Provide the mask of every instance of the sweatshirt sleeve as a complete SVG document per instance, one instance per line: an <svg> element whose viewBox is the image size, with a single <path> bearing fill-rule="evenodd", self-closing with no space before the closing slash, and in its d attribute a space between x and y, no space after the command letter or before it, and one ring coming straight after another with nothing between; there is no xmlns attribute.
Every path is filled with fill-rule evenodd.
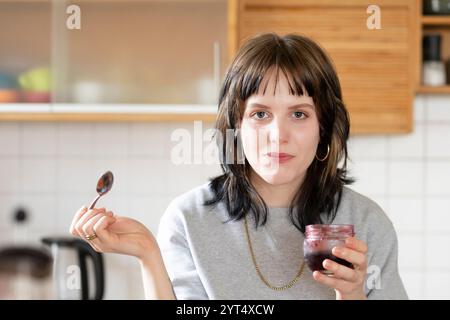
<svg viewBox="0 0 450 320"><path fill-rule="evenodd" d="M197 300L208 299L208 296L203 286L192 257L187 238L181 211L173 201L166 210L161 219L159 225L157 239L166 268L174 290L177 300Z"/></svg>
<svg viewBox="0 0 450 320"><path fill-rule="evenodd" d="M402 281L399 274L398 267L398 242L395 230L391 223L390 226L386 232L380 234L379 238L372 242L372 243L376 244L375 249L370 257L368 257L368 266L366 280L366 294L368 299L381 300L389 299L396 300L401 300L408 299L408 297Z"/></svg>

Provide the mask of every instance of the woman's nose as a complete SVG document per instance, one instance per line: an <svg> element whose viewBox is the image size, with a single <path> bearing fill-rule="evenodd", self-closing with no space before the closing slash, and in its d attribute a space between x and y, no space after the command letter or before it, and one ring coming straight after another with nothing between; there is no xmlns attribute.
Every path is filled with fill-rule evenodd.
<svg viewBox="0 0 450 320"><path fill-rule="evenodd" d="M285 125L282 121L275 119L274 119L270 125L269 130L269 139L271 143L275 143L280 144L287 142L288 138L288 128L286 123Z"/></svg>

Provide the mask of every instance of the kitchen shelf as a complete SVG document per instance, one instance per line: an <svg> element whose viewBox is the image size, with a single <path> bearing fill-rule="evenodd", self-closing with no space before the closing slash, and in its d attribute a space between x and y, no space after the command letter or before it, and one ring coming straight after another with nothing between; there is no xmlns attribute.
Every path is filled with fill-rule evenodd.
<svg viewBox="0 0 450 320"><path fill-rule="evenodd" d="M450 85L446 85L448 86L438 86L434 87L430 86L421 86L417 89L417 93L434 94L450 94Z"/></svg>
<svg viewBox="0 0 450 320"><path fill-rule="evenodd" d="M450 26L450 16L422 16L422 24L425 26Z"/></svg>
<svg viewBox="0 0 450 320"><path fill-rule="evenodd" d="M439 34L442 36L441 49L441 56L443 61L445 62L450 59L450 15L426 15L422 14L423 10L423 5L422 0L418 0L419 10L420 31L419 33L420 43L422 43L423 36L427 34ZM421 62L419 74L419 83L415 91L418 94L450 94L450 86L449 84L441 86L426 86L422 84L422 64ZM420 60L422 63L422 47L420 47Z"/></svg>
<svg viewBox="0 0 450 320"><path fill-rule="evenodd" d="M217 110L217 105L171 105L165 104L161 105L151 104L72 104L57 103L55 104L47 103L6 103L0 105L0 121L87 121L91 122L106 121L128 121L179 122L200 120L203 121L215 121Z"/></svg>

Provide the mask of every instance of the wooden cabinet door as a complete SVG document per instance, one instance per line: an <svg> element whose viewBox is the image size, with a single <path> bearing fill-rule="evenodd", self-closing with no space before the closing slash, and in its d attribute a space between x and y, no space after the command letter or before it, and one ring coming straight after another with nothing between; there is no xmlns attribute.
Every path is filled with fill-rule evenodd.
<svg viewBox="0 0 450 320"><path fill-rule="evenodd" d="M416 0L380 0L375 2L380 8L381 29L368 29L367 20L372 14L367 12L369 4L363 0L232 0L229 3L229 41L231 53L235 53L237 47L248 37L261 32L275 32L279 34L296 33L310 37L326 49L334 62L342 85L344 100L350 113L351 121L351 133L406 133L412 131L412 111L414 92L418 76L418 55L419 51L418 32L418 8Z"/></svg>

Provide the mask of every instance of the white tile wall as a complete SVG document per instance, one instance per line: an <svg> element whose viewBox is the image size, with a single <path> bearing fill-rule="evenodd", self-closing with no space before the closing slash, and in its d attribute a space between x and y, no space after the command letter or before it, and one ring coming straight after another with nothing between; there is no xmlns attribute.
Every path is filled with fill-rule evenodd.
<svg viewBox="0 0 450 320"><path fill-rule="evenodd" d="M425 97L423 102L425 111L425 120L430 123L438 122L445 122L450 123L450 111L448 110L449 102L449 95L430 95Z"/></svg>
<svg viewBox="0 0 450 320"><path fill-rule="evenodd" d="M18 156L12 157L6 156L1 158L0 175L0 192L7 193L16 193L20 191L22 185L21 182L23 174L20 167L21 167L22 159Z"/></svg>
<svg viewBox="0 0 450 320"><path fill-rule="evenodd" d="M425 275L421 272L419 271L417 272L402 272L402 279L404 283L406 291L407 291L409 299L424 299L424 290L423 286L424 284L424 280L423 280Z"/></svg>
<svg viewBox="0 0 450 320"><path fill-rule="evenodd" d="M397 232L422 232L424 229L424 201L419 197L405 197L397 196L389 198L389 208L385 207L386 212L394 224Z"/></svg>
<svg viewBox="0 0 450 320"><path fill-rule="evenodd" d="M385 194L387 190L387 160L354 160L348 163L349 169L349 174L356 179L353 188L359 192L370 196L375 195Z"/></svg>
<svg viewBox="0 0 450 320"><path fill-rule="evenodd" d="M429 196L426 201L427 203L425 219L425 223L426 231L430 233L437 232L447 232L450 224L450 197L437 197Z"/></svg>
<svg viewBox="0 0 450 320"><path fill-rule="evenodd" d="M449 186L448 181L450 181L450 160L426 160L425 163L425 168L426 172L425 179L425 183L426 191L427 195L435 195L450 196L450 190Z"/></svg>
<svg viewBox="0 0 450 320"><path fill-rule="evenodd" d="M208 178L209 179L219 175L222 174L222 170L220 167L220 165L212 164L210 165L204 165L203 168L204 176Z"/></svg>
<svg viewBox="0 0 450 320"><path fill-rule="evenodd" d="M404 272L419 271L423 269L424 265L424 258L423 254L424 248L424 238L423 234L419 233L402 233L400 232L398 236L398 250L399 268L400 272Z"/></svg>
<svg viewBox="0 0 450 320"><path fill-rule="evenodd" d="M16 208L18 208L22 202L19 193L14 193L12 194L1 194L0 197L0 227L5 228L6 228L6 226L10 225L13 218L13 213L15 212Z"/></svg>
<svg viewBox="0 0 450 320"><path fill-rule="evenodd" d="M90 157L93 152L93 124L89 123L62 123L58 125L57 142L57 150L60 155L64 155L68 157L73 156L85 156Z"/></svg>
<svg viewBox="0 0 450 320"><path fill-rule="evenodd" d="M104 256L104 260L105 266L109 266L105 275L105 294L104 299L109 300L121 300L130 299L129 296L131 292L130 283L134 277L136 277L135 272L131 272L131 266L128 261L133 258L125 256L106 254Z"/></svg>
<svg viewBox="0 0 450 320"><path fill-rule="evenodd" d="M420 123L416 123L414 129L414 130L411 134L405 135L399 135L393 136L388 138L387 149L387 153L390 158L401 159L407 158L408 159L420 159L423 157L424 147L424 125Z"/></svg>
<svg viewBox="0 0 450 320"><path fill-rule="evenodd" d="M165 196L149 196L145 197L139 196L135 196L131 195L129 198L129 215L130 217L139 221L144 221L146 225L152 232L156 234L159 224L160 217L164 213L172 198Z"/></svg>
<svg viewBox="0 0 450 320"><path fill-rule="evenodd" d="M426 153L429 158L450 158L450 124L435 124L429 127L427 131L427 149Z"/></svg>
<svg viewBox="0 0 450 320"><path fill-rule="evenodd" d="M448 293L448 288L450 288L450 274L447 272L429 272L424 275L425 293L423 299L442 299L449 300Z"/></svg>
<svg viewBox="0 0 450 320"><path fill-rule="evenodd" d="M30 229L50 233L55 231L57 227L56 218L55 220L56 212L56 198L51 194L42 194L24 193L21 198L21 202L27 204L25 208L29 213L30 216L28 225Z"/></svg>
<svg viewBox="0 0 450 320"><path fill-rule="evenodd" d="M126 156L128 152L129 130L129 126L118 123L98 123L93 125L93 135L89 138L92 139L92 154L94 158L98 156L104 157L107 156Z"/></svg>
<svg viewBox="0 0 450 320"><path fill-rule="evenodd" d="M128 159L130 171L129 182L130 180L129 189L130 193L135 193L143 195L162 194L167 193L169 189L168 186L168 178L169 176L167 159L161 159L159 158L153 159L146 157L137 158L133 157Z"/></svg>
<svg viewBox="0 0 450 320"><path fill-rule="evenodd" d="M20 147L21 145L21 154L26 156L31 155L48 155L53 156L56 154L57 138L56 132L57 130L57 126L46 123L31 123L26 126L22 127L22 137Z"/></svg>
<svg viewBox="0 0 450 320"><path fill-rule="evenodd" d="M204 170L202 169L202 165L198 164L178 165L169 164L168 169L168 189L173 190L177 193L180 194L189 190L196 186L200 185L207 181L204 176ZM183 179L179 178L183 175Z"/></svg>
<svg viewBox="0 0 450 320"><path fill-rule="evenodd" d="M89 190L95 191L95 182L98 178L94 176L93 161L92 157L82 157L72 156L68 157L64 156L60 156L56 165L56 169L58 173L56 180L56 184L58 192L63 193L82 192L91 191Z"/></svg>
<svg viewBox="0 0 450 320"><path fill-rule="evenodd" d="M411 196L418 196L422 193L423 185L423 165L421 161L411 160L403 160L399 161L393 159L389 161L388 169L389 171L389 193L393 195L400 196L410 195Z"/></svg>
<svg viewBox="0 0 450 320"><path fill-rule="evenodd" d="M193 133L194 123L112 123L106 124L74 123L0 123L0 241L4 243L13 238L24 241L38 240L42 236L49 233L67 234L73 214L83 205L89 204L95 196L95 183L100 174L109 169L115 173L115 185L111 192L99 201L99 205L112 210L117 214L128 215L145 223L155 233L160 218L171 199L221 172L219 165L175 165L169 162L171 147L177 143L170 141L170 133L177 128L184 128ZM384 209L396 227L399 241L399 268L410 297L414 299L450 298L450 250L441 250L450 246L450 134L450 96L421 96L416 97L414 108L415 131L407 135L355 136L349 140L350 174L359 180L351 188L372 198ZM107 255L108 269L106 299L139 299L144 297L137 259ZM19 205L29 209L31 219L26 229L11 228L12 210ZM200 147L192 150L192 158L203 155L207 140ZM213 125L209 123L201 125L203 132Z"/></svg>
<svg viewBox="0 0 450 320"><path fill-rule="evenodd" d="M57 159L54 157L25 157L25 156L21 159L22 165L22 173L21 188L23 192L40 193L51 193L56 191L56 169Z"/></svg>
<svg viewBox="0 0 450 320"><path fill-rule="evenodd" d="M425 259L426 263L426 268L431 271L442 271L450 269L450 250L446 250L450 247L450 234L428 234L425 244L426 255Z"/></svg>
<svg viewBox="0 0 450 320"><path fill-rule="evenodd" d="M167 130L168 124L164 123L158 123L154 124L150 123L136 123L130 126L129 135L129 156L140 156L163 157L167 154L170 144L170 135L167 134Z"/></svg>
<svg viewBox="0 0 450 320"><path fill-rule="evenodd" d="M382 135L377 136L353 136L350 140L348 144L348 150L350 159L354 160L361 159L367 159L371 160L380 158L383 159L386 157L387 147L387 138Z"/></svg>
<svg viewBox="0 0 450 320"><path fill-rule="evenodd" d="M430 98L427 96L421 95L417 95L414 101L414 107L413 113L414 121L416 124L420 124L424 123L425 119L425 99Z"/></svg>
<svg viewBox="0 0 450 320"><path fill-rule="evenodd" d="M21 138L20 126L14 123L2 123L0 126L0 155L11 156L15 156L19 155L19 150L20 146L19 142Z"/></svg>

